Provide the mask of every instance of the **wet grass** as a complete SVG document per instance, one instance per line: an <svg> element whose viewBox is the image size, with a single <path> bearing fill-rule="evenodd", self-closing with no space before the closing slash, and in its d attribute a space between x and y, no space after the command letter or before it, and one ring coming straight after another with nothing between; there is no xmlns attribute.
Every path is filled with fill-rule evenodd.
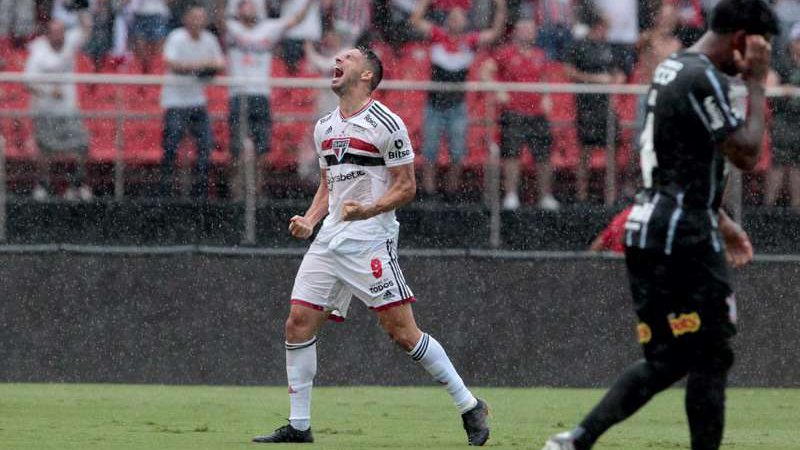
<svg viewBox="0 0 800 450"><path fill-rule="evenodd" d="M261 448L248 442L252 436L269 431L285 423L288 405L285 388L122 385L32 384L0 384L0 449L183 449L187 450ZM437 388L328 387L315 389L313 407L316 444L302 448L331 449L453 449L466 447L460 421L444 390ZM547 436L571 426L598 400L602 390L516 389L480 388L475 391L491 404L493 412L493 434L489 443L492 447L539 449ZM729 395L728 426L724 448L735 450L787 450L800 448L800 390L733 389ZM683 411L682 390L671 390L657 398L630 421L614 429L598 444L597 449L631 450L688 449L688 433Z"/></svg>

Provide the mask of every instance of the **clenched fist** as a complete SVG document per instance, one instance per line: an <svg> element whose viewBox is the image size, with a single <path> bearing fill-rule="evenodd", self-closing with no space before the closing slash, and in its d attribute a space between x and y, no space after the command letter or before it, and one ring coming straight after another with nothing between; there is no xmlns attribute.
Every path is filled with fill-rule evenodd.
<svg viewBox="0 0 800 450"><path fill-rule="evenodd" d="M309 238L313 233L313 226L305 217L296 215L290 219L289 228L291 235L295 238L304 240Z"/></svg>
<svg viewBox="0 0 800 450"><path fill-rule="evenodd" d="M369 208L364 206L356 201L348 200L343 203L342 214L342 219L346 221L351 221L368 219L374 215L370 212Z"/></svg>

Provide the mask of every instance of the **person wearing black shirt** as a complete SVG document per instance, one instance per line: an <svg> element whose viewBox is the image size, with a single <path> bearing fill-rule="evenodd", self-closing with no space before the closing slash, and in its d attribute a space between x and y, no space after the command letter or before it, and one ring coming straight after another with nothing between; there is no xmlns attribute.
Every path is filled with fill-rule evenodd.
<svg viewBox="0 0 800 450"><path fill-rule="evenodd" d="M606 40L607 22L596 10L589 10L584 15L584 19L590 28L589 32L585 38L574 42L567 50L565 65L566 75L572 80L578 83L607 84L624 83L625 76L621 69L615 66L615 59L611 44ZM578 201L584 202L588 200L588 162L590 153L594 148L606 146L609 115L609 94L577 94L575 98L576 110L576 118L575 125L581 147L581 153L576 175L577 195ZM612 115L611 120L616 121L616 117Z"/></svg>
<svg viewBox="0 0 800 450"><path fill-rule="evenodd" d="M625 225L625 255L635 310L639 319L638 334L646 357L625 370L602 400L574 430L553 436L545 445L544 450L588 450L607 429L631 416L655 395L686 376L686 407L693 450L718 450L723 436L727 373L735 358L729 341L735 333L736 309L725 258L736 267L752 260L752 247L746 233L721 210L727 162L743 170L752 170L759 159L765 127L765 85L770 63L770 37L778 32L777 18L765 0L721 0L713 11L710 29L694 46L665 60L656 68L647 98L647 112L641 140L641 164L644 187ZM747 118L730 103L728 75L740 74L749 93Z"/></svg>

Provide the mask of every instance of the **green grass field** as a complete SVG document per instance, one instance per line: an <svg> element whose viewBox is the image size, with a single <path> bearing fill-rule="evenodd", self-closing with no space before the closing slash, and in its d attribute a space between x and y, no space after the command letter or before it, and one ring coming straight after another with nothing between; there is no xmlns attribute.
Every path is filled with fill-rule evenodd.
<svg viewBox="0 0 800 450"><path fill-rule="evenodd" d="M283 424L287 413L288 403L285 388L211 387L182 387L119 385L0 384L0 449L23 449L234 449L262 447L248 442L249 438ZM444 390L436 388L328 388L314 389L313 426L317 449L369 449L392 448L421 450L465 448L466 444L460 421ZM489 446L539 450L546 437L575 423L603 393L595 390L517 389L479 388L475 391L492 405L493 431ZM730 391L725 448L739 450L787 450L800 448L800 390L735 390ZM688 433L684 416L681 390L671 390L661 395L630 421L612 430L598 445L597 449L640 450L688 448Z"/></svg>

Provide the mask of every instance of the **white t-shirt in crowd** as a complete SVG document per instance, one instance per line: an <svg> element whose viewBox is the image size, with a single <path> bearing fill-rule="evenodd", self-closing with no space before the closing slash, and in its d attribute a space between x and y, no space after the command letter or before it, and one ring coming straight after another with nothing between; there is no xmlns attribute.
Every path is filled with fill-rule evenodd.
<svg viewBox="0 0 800 450"><path fill-rule="evenodd" d="M636 44L639 35L638 0L596 0L596 4L600 9L604 16L609 22L609 26L607 34L607 39L610 43L629 44Z"/></svg>
<svg viewBox="0 0 800 450"><path fill-rule="evenodd" d="M252 27L248 27L236 20L228 20L227 25L227 35L228 57L229 61L228 70L230 76L235 77L252 78L262 80L263 84L252 84L245 86L231 86L230 90L231 94L269 95L271 88L266 84L271 73L272 51L286 29L286 20L266 19Z"/></svg>
<svg viewBox="0 0 800 450"><path fill-rule="evenodd" d="M167 5L165 0L131 0L130 9L133 13L140 15L159 15L167 17L170 13L169 7Z"/></svg>
<svg viewBox="0 0 800 450"><path fill-rule="evenodd" d="M238 14L238 9L239 3L243 0L227 0L225 15L226 18L235 18ZM267 18L266 0L251 0L255 3L258 19L261 20Z"/></svg>
<svg viewBox="0 0 800 450"><path fill-rule="evenodd" d="M213 60L222 60L223 54L216 37L208 31L204 30L198 40L193 40L186 28L179 28L168 34L164 47L164 57L166 61L178 63L198 63ZM165 108L188 107L201 106L206 104L206 99L203 82L193 75L175 75L170 70L169 74L179 78L192 81L190 84L175 85L165 84L162 89L161 98L161 106Z"/></svg>
<svg viewBox="0 0 800 450"><path fill-rule="evenodd" d="M29 44L29 53L26 63L25 74L69 74L74 73L77 53L86 40L86 36L82 28L78 27L66 32L64 43L60 50L54 49L46 36L38 37ZM77 92L75 83L59 84L36 83L32 85L43 95L35 95L31 97L31 111L39 113L52 113L57 114L74 112L78 110ZM60 99L55 95L59 90L61 94Z"/></svg>
<svg viewBox="0 0 800 450"><path fill-rule="evenodd" d="M281 13L282 18L294 17L301 11L308 1L313 1L303 21L291 29L287 31L286 38L296 40L305 40L320 41L322 34L322 27L319 1L309 0L287 0L282 2Z"/></svg>

